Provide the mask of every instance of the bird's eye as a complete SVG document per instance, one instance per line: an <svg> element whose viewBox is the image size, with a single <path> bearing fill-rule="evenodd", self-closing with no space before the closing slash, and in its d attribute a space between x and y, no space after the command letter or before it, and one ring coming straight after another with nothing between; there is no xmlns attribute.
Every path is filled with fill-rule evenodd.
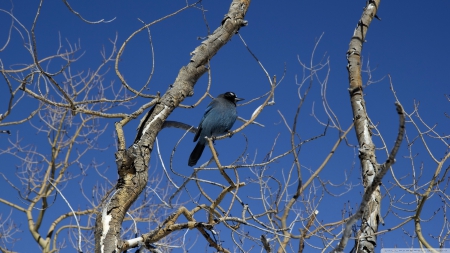
<svg viewBox="0 0 450 253"><path fill-rule="evenodd" d="M230 94L230 96L236 97L236 95L232 92L228 93Z"/></svg>

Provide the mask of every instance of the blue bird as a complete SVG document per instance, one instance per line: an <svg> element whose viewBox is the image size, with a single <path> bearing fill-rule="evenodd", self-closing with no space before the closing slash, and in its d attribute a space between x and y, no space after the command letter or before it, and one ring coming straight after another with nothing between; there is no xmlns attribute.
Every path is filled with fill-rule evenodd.
<svg viewBox="0 0 450 253"><path fill-rule="evenodd" d="M198 141L189 158L188 166L195 166L201 156L206 144L206 140L205 137L213 137L225 134L231 129L237 118L236 103L244 99L240 98L237 98L234 92L225 92L227 93L221 94L210 102L199 125L193 141Z"/></svg>

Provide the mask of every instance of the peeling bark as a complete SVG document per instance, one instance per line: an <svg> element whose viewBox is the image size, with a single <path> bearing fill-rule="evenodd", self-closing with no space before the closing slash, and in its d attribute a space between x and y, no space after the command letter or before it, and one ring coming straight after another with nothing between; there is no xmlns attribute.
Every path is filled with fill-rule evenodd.
<svg viewBox="0 0 450 253"><path fill-rule="evenodd" d="M250 4L250 0L234 0L231 4L229 11L218 28L191 53L192 57L189 63L181 68L175 81L153 107L138 130L137 137L133 145L128 148L117 151L116 156L119 178L116 190L103 204L102 210L96 218L95 233L95 252L119 252L123 245L123 241L120 237L121 224L128 209L147 185L148 175L148 166L155 139L167 118L176 107L187 97L193 95L193 88L197 81L207 70L207 63L231 38L241 27L246 25L244 18Z"/></svg>
<svg viewBox="0 0 450 253"><path fill-rule="evenodd" d="M359 144L359 157L362 169L363 186L367 192L380 168L376 159L375 150L375 146L372 140L372 133L370 127L370 122L367 113L363 93L361 74L361 56L362 46L365 41L366 34L371 23L377 12L381 0L372 0L367 2L367 6L365 8L352 37L347 53L349 80L349 90L356 136ZM358 233L353 252L374 252L376 244L376 236L374 235L378 230L380 215L381 195L379 186L376 186L371 195L362 201L367 203L363 211L361 219L361 227Z"/></svg>

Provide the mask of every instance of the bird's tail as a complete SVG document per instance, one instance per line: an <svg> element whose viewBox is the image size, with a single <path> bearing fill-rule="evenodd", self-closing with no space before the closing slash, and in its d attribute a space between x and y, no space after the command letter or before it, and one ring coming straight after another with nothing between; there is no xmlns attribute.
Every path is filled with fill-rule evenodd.
<svg viewBox="0 0 450 253"><path fill-rule="evenodd" d="M199 140L196 145L189 158L189 160L188 165L192 167L192 166L196 165L202 154L205 147L205 143L201 143Z"/></svg>

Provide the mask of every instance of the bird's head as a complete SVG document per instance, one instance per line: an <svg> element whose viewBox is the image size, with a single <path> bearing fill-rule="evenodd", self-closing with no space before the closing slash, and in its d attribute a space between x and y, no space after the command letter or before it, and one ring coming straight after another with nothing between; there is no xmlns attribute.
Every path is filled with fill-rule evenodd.
<svg viewBox="0 0 450 253"><path fill-rule="evenodd" d="M245 100L242 98L238 98L234 92L226 92L226 93L219 95L219 97L223 97L228 100L234 103L235 104L239 101Z"/></svg>

